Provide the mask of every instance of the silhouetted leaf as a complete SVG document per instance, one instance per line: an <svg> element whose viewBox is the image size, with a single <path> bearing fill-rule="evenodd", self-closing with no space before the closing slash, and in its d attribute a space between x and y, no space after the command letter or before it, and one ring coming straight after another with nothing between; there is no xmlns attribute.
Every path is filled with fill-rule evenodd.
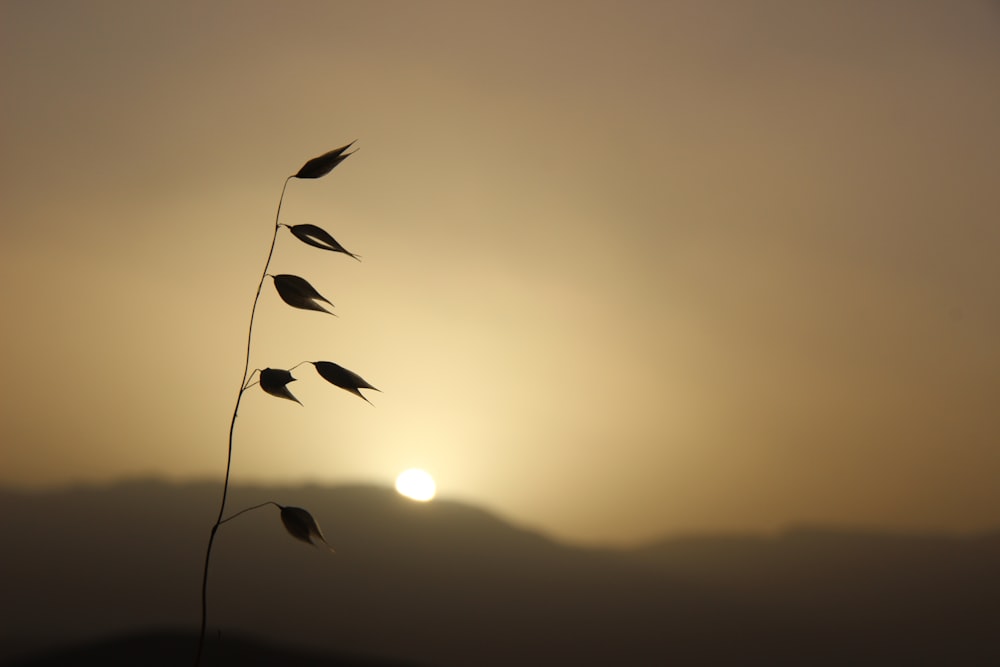
<svg viewBox="0 0 1000 667"><path fill-rule="evenodd" d="M315 179L324 176L334 169L337 165L355 152L343 153L354 144L353 140L351 143L323 154L306 162L294 176L301 179Z"/></svg>
<svg viewBox="0 0 1000 667"><path fill-rule="evenodd" d="M360 397L370 403L370 402L358 389L371 389L376 391L380 391L371 385L357 374L335 363L327 361L312 362L319 374L327 381Z"/></svg>
<svg viewBox="0 0 1000 667"><path fill-rule="evenodd" d="M302 508L287 506L279 506L281 519L288 533L297 539L316 546L314 539L320 540L331 552L335 552L322 534L316 522L308 511Z"/></svg>
<svg viewBox="0 0 1000 667"><path fill-rule="evenodd" d="M340 252L360 261L360 257L347 250L328 233L320 227L309 224L302 224L289 227L290 232L305 243L314 247L337 252Z"/></svg>
<svg viewBox="0 0 1000 667"><path fill-rule="evenodd" d="M259 383L261 388L266 392L274 396L285 398L296 402L302 404L289 390L286 386L289 383L296 380L288 370L267 368L260 371L260 378Z"/></svg>
<svg viewBox="0 0 1000 667"><path fill-rule="evenodd" d="M280 274L273 276L275 287L280 297L289 305L297 308L324 312L334 314L315 301L319 300L333 306L329 300L324 297L303 278L288 274Z"/></svg>

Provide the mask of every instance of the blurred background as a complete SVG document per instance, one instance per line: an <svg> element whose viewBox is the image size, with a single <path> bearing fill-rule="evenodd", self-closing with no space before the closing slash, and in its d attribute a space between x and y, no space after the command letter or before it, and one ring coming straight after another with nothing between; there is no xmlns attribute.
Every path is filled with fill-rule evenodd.
<svg viewBox="0 0 1000 667"><path fill-rule="evenodd" d="M1000 353L1000 187L1000 7L994 2L801 3L790 0L687 2L74 2L0 2L0 313L0 485L24 489L141 477L221 481L230 416L237 396L254 289L264 263L283 180L310 158L355 139L360 150L323 180L289 182L280 220L321 225L364 261L309 248L281 229L271 272L302 275L334 303L339 318L288 308L265 282L255 323L251 368L288 368L303 360L332 360L357 372L381 390L368 405L302 369L293 390L305 407L250 390L237 419L233 478L242 484L390 483L405 468L422 467L435 476L440 496L479 505L558 537L586 543L633 544L661 535L701 531L772 531L796 521L909 530L981 531L1000 524Z"/></svg>

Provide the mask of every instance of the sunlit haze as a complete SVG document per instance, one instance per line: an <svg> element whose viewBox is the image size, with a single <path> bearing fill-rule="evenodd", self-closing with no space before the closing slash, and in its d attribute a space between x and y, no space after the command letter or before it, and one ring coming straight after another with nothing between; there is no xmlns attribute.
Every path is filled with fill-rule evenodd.
<svg viewBox="0 0 1000 667"><path fill-rule="evenodd" d="M320 224L363 261L309 247L280 229L270 272L300 274L333 302L337 317L287 307L267 282L257 312L250 368L289 368L303 361L331 360L378 386L367 403L323 381L306 365L291 389L302 405L254 390L244 396L235 429L233 483L376 483L389 489L413 460L434 473L442 498L463 500L559 538L628 544L660 535L712 531L771 531L797 523L969 532L1000 526L1000 122L1000 7L991 1L800 2L796 0L621 2L107 2L0 2L0 279L0 367L0 486L32 487L144 477L221 482L229 423L240 385L250 313L284 180L310 158L355 139L359 150L323 180L289 182L281 214L284 224Z"/></svg>
<svg viewBox="0 0 1000 667"><path fill-rule="evenodd" d="M426 471L419 469L409 469L400 473L397 477L395 483L395 487L398 493L413 500L424 502L433 499L436 493L436 485L431 475Z"/></svg>

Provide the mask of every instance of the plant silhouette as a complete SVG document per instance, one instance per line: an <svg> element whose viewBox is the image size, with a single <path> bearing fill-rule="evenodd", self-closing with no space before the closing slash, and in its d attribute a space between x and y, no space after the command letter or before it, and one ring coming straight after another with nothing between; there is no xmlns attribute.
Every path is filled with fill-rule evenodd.
<svg viewBox="0 0 1000 667"><path fill-rule="evenodd" d="M342 253L360 261L360 256L349 251L345 248L324 230L314 225L308 224L301 224L288 227L291 233L305 243L314 247Z"/></svg>
<svg viewBox="0 0 1000 667"><path fill-rule="evenodd" d="M312 362L318 373L329 382L358 396L370 403L366 397L358 389L370 389L376 391L380 391L355 373L335 363L327 361Z"/></svg>
<svg viewBox="0 0 1000 667"><path fill-rule="evenodd" d="M283 301L289 305L297 308L332 313L316 301L321 301L333 307L332 303L321 294L309 283L303 278L288 274L281 274L272 276L276 290Z"/></svg>
<svg viewBox="0 0 1000 667"><path fill-rule="evenodd" d="M274 396L285 398L295 401L301 405L301 403L290 391L286 386L291 382L296 380L289 370L265 368L259 372L259 384L264 391Z"/></svg>
<svg viewBox="0 0 1000 667"><path fill-rule="evenodd" d="M221 500L217 517L211 529L206 548L201 591L201 624L195 666L201 665L207 626L208 586L212 550L217 532L222 525L250 511L271 505L279 509L282 525L293 538L315 546L322 545L334 552L312 515L304 508L288 506L271 501L243 509L225 518L232 459L235 424L242 397L256 383L267 394L302 404L286 386L296 380L292 371L305 364L311 364L323 379L370 402L359 390L363 388L377 390L357 374L331 361L303 361L289 369L266 368L250 370L254 323L258 304L265 279L270 276L280 298L287 304L295 308L334 314L319 302L334 307L332 303L302 277L288 274L273 275L268 272L275 250L279 230L284 226L297 239L310 246L343 254L359 261L360 257L348 251L324 229L311 224L287 225L280 222L282 204L289 181L293 179L318 179L328 174L355 151L347 152L354 142L309 160L293 175L286 178L279 198L272 241L252 305L248 330L244 371L229 427L227 460ZM255 373L258 380L251 381Z"/></svg>

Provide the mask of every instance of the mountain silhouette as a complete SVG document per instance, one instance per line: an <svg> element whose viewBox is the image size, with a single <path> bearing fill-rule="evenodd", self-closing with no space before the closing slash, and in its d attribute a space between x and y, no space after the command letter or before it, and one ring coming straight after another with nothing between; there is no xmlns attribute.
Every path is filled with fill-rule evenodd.
<svg viewBox="0 0 1000 667"><path fill-rule="evenodd" d="M223 525L215 545L209 589L209 645L223 665L227 655L275 656L270 664L237 659L236 664L605 665L769 665L1000 664L1000 532L972 537L901 535L801 527L773 537L723 536L672 538L635 549L595 549L564 544L469 505L443 500L420 504L402 498L389 489L368 486L236 487L230 491L230 512L268 500L309 508L337 554L296 541L285 533L275 507L260 508ZM0 529L5 539L0 561L0 661L32 665L85 664L83 655L177 651L194 646L205 541L220 498L218 484L179 484L142 480L102 487L86 486L40 492L0 490Z"/></svg>

